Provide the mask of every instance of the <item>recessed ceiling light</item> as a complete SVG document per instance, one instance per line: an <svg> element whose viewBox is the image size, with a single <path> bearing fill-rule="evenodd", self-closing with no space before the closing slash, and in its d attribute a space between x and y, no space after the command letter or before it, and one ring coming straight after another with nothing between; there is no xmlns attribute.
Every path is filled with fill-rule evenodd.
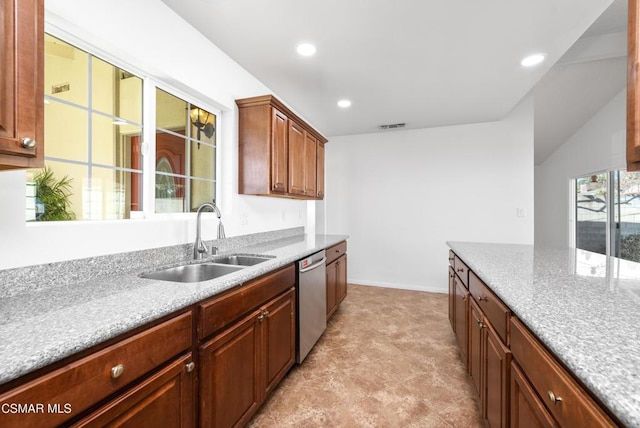
<svg viewBox="0 0 640 428"><path fill-rule="evenodd" d="M533 66L543 62L546 56L544 53L536 53L526 57L521 61L521 65L527 67Z"/></svg>
<svg viewBox="0 0 640 428"><path fill-rule="evenodd" d="M351 106L351 101L347 99L342 99L337 102L337 105L342 108L347 108Z"/></svg>
<svg viewBox="0 0 640 428"><path fill-rule="evenodd" d="M299 43L296 48L297 51L300 55L305 56L311 56L315 54L316 52L316 47L312 44L311 43L303 42L304 43Z"/></svg>

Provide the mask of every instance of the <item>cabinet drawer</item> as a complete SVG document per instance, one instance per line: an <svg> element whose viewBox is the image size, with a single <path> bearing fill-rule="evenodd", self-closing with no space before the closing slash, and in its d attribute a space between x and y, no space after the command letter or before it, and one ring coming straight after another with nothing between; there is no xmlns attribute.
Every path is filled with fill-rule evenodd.
<svg viewBox="0 0 640 428"><path fill-rule="evenodd" d="M199 305L198 332L198 337L202 339L212 334L226 325L289 288L295 285L295 265L290 265L284 268L251 281L245 285L240 286L220 296Z"/></svg>
<svg viewBox="0 0 640 428"><path fill-rule="evenodd" d="M194 426L193 388L195 373L192 369L186 368L190 364L194 364L190 353L174 361L156 373L128 390L124 393L72 426L73 428L88 427L113 427L128 426L143 427L147 426L160 427L187 427Z"/></svg>
<svg viewBox="0 0 640 428"><path fill-rule="evenodd" d="M456 274L460 279L464 285L464 286L468 288L469 269L465 263L457 256L454 256L454 269Z"/></svg>
<svg viewBox="0 0 640 428"><path fill-rule="evenodd" d="M511 348L514 358L528 378L531 384L545 406L562 427L615 427L616 425L588 395L571 376L551 355L526 328L520 321L511 317Z"/></svg>
<svg viewBox="0 0 640 428"><path fill-rule="evenodd" d="M510 314L509 310L491 290L476 276L474 272L470 272L469 277L469 289L470 293L491 324L503 343L507 344L507 328Z"/></svg>
<svg viewBox="0 0 640 428"><path fill-rule="evenodd" d="M18 387L1 396L0 403L42 404L42 412L2 414L2 428L15 427L40 427L57 425L77 415L91 406L190 347L192 339L192 314L188 312L133 336Z"/></svg>
<svg viewBox="0 0 640 428"><path fill-rule="evenodd" d="M347 252L347 243L348 242L344 241L326 249L326 264L329 264Z"/></svg>

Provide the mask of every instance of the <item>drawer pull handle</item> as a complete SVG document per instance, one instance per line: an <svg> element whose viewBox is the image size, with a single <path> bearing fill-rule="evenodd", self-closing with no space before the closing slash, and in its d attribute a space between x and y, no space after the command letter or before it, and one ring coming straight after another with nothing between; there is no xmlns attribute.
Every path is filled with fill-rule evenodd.
<svg viewBox="0 0 640 428"><path fill-rule="evenodd" d="M554 405L559 404L562 402L562 398L558 396L556 396L553 392L549 390L547 393L549 399Z"/></svg>
<svg viewBox="0 0 640 428"><path fill-rule="evenodd" d="M123 364L119 364L113 367L112 366L110 373L111 373L111 377L112 379L116 379L120 377L124 372L125 367Z"/></svg>
<svg viewBox="0 0 640 428"><path fill-rule="evenodd" d="M488 298L486 297L478 296L478 300L479 302L488 301Z"/></svg>
<svg viewBox="0 0 640 428"><path fill-rule="evenodd" d="M459 268L458 267L457 272L464 272L464 269L463 268Z"/></svg>
<svg viewBox="0 0 640 428"><path fill-rule="evenodd" d="M195 364L194 362L190 362L185 365L186 371L187 373L191 373L194 369L195 368Z"/></svg>

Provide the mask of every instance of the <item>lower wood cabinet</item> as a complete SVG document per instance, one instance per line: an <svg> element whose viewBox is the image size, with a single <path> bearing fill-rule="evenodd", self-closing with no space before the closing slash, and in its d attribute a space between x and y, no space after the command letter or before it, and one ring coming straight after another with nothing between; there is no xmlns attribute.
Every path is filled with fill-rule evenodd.
<svg viewBox="0 0 640 428"><path fill-rule="evenodd" d="M515 361L511 361L510 384L510 419L512 427L536 427L543 428L558 427L558 425L554 420L538 396L529 383L524 374Z"/></svg>
<svg viewBox="0 0 640 428"><path fill-rule="evenodd" d="M508 427L508 420L509 364L511 360L511 353L501 340L474 299L469 298L469 326L468 371L479 396L481 405L481 416L491 428Z"/></svg>
<svg viewBox="0 0 640 428"><path fill-rule="evenodd" d="M456 256L451 253L449 258L455 261L449 268L449 311L454 333L460 349L460 354L480 398L480 410L486 426L493 428L568 427L613 427L618 426L608 414L518 319L512 315L510 309ZM468 291L460 277L468 275Z"/></svg>
<svg viewBox="0 0 640 428"><path fill-rule="evenodd" d="M188 350L192 343L192 312L188 311L81 358L75 360L15 388L0 394L0 406L6 407L16 403L42 405L36 412L0 413L0 424L3 428L16 427L47 427L65 425L89 413L88 418L79 425L101 425L96 421L121 420L124 414L137 420L138 415L143 414L151 420L162 419L169 414L173 415L171 420L180 420L180 424L163 426L181 427L184 420L190 421L193 414L191 381L193 376L188 369L191 365L190 354L180 358L167 365L172 359ZM109 400L107 404L95 413L90 412L104 400ZM155 404L152 400L161 400Z"/></svg>
<svg viewBox="0 0 640 428"><path fill-rule="evenodd" d="M542 345L526 327L517 318L511 317L511 348L518 367L523 371L521 383L527 383L539 399L530 403L530 407L536 407L541 403L546 412L557 422L558 426L575 427L613 427L618 426L612 420L578 383Z"/></svg>
<svg viewBox="0 0 640 428"><path fill-rule="evenodd" d="M0 428L30 428L66 426L81 427L138 427L188 428L199 426L210 428L224 428L245 425L295 363L296 332L295 299L295 266L290 264L197 304L178 313L90 350L61 362L37 376L30 375L24 382L17 381L0 386ZM33 404L31 411L11 411L12 406Z"/></svg>
<svg viewBox="0 0 640 428"><path fill-rule="evenodd" d="M482 367L483 375L481 401L484 418L487 422L488 426L495 428L500 427L505 428L509 427L509 380L511 356L511 352L502 342L499 337L490 324L484 325L484 346L482 362Z"/></svg>
<svg viewBox="0 0 640 428"><path fill-rule="evenodd" d="M458 345L461 358L466 366L468 363L468 320L469 308L468 310L469 292L456 275L453 280L454 282L454 292L455 327L454 331Z"/></svg>
<svg viewBox="0 0 640 428"><path fill-rule="evenodd" d="M146 380L137 385L75 424L71 427L114 427L147 428L166 427L186 428L194 426L194 394L195 378L194 365L190 353L175 361Z"/></svg>
<svg viewBox="0 0 640 428"><path fill-rule="evenodd" d="M327 263L326 266L326 294L327 320L335 313L341 303L347 295L347 266L346 243L344 241L326 250Z"/></svg>
<svg viewBox="0 0 640 428"><path fill-rule="evenodd" d="M295 288L291 288L229 325L200 347L200 420L201 426L218 428L242 426L246 424L271 392L288 372L295 362Z"/></svg>

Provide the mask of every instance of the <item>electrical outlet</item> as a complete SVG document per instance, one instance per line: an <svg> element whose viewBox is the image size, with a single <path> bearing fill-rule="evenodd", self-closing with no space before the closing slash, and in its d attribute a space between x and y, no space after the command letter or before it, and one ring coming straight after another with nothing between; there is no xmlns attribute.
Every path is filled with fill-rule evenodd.
<svg viewBox="0 0 640 428"><path fill-rule="evenodd" d="M522 218L526 217L526 210L522 208L517 208L517 217Z"/></svg>
<svg viewBox="0 0 640 428"><path fill-rule="evenodd" d="M247 226L249 222L248 216L246 212L241 212L239 216L240 225L245 226Z"/></svg>

